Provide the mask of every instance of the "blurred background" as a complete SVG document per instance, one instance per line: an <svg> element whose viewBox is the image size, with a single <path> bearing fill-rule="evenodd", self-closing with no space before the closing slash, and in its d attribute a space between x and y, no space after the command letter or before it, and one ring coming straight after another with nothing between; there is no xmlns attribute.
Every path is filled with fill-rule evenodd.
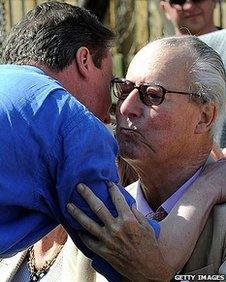
<svg viewBox="0 0 226 282"><path fill-rule="evenodd" d="M159 0L58 0L58 2L64 2L86 8L96 14L100 21L111 28L116 32L117 36L116 44L112 51L114 56L114 74L118 76L124 76L127 67L130 61L136 52L149 41L153 40L159 37L174 34L172 23L168 22L159 7ZM37 5L48 1L44 0L0 0L0 48L4 38L13 26L31 9ZM214 17L215 17L215 24L226 29L226 0L220 0L217 4Z"/></svg>

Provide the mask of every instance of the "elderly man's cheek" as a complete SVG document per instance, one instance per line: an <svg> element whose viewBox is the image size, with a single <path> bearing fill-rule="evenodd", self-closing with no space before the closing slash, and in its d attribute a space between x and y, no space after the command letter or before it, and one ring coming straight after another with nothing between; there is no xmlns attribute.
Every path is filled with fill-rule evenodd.
<svg viewBox="0 0 226 282"><path fill-rule="evenodd" d="M167 114L169 113L164 113L152 112L149 118L147 124L147 130L153 130L162 131L169 130L175 127L176 123L171 112L171 115Z"/></svg>

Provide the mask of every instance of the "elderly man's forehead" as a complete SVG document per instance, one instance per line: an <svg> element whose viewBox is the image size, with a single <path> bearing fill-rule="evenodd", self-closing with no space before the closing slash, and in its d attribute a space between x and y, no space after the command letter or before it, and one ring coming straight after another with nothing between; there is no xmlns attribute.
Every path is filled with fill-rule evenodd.
<svg viewBox="0 0 226 282"><path fill-rule="evenodd" d="M160 41L156 41L154 42L149 44L142 48L135 56L133 61L136 62L142 61L143 62L148 62L146 63L152 62L156 60L160 62L167 59L169 61L180 61L182 57L183 58L187 57L191 58L191 51L189 47L188 49L188 46L181 45L177 45L165 44Z"/></svg>
<svg viewBox="0 0 226 282"><path fill-rule="evenodd" d="M153 70L160 71L167 71L170 67L179 72L182 67L184 71L189 70L189 69L194 60L193 56L189 49L182 46L175 46L164 44L160 44L162 43L157 41L147 45L138 52L133 59L128 69L127 76L133 75L134 73L138 73L141 75L147 71Z"/></svg>

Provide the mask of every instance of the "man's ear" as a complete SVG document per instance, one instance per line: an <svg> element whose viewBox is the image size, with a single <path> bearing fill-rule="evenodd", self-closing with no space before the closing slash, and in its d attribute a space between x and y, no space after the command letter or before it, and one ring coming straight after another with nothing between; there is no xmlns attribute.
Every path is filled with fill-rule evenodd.
<svg viewBox="0 0 226 282"><path fill-rule="evenodd" d="M85 78L87 78L90 74L90 72L93 66L94 66L92 56L88 48L84 47L80 47L77 52L76 55L76 63L78 70L79 74Z"/></svg>
<svg viewBox="0 0 226 282"><path fill-rule="evenodd" d="M195 133L199 134L202 133L209 131L213 125L214 122L216 117L216 106L214 102L210 102L212 103L205 104L201 106L200 120L198 122L196 126Z"/></svg>

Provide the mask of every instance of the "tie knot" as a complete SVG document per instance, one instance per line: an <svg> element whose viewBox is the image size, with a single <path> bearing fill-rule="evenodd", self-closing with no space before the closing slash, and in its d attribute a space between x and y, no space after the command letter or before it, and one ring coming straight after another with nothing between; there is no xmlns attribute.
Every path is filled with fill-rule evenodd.
<svg viewBox="0 0 226 282"><path fill-rule="evenodd" d="M168 214L162 206L160 206L157 210L156 212L152 212L145 216L148 217L146 218L157 220L155 221L160 221L164 219Z"/></svg>

